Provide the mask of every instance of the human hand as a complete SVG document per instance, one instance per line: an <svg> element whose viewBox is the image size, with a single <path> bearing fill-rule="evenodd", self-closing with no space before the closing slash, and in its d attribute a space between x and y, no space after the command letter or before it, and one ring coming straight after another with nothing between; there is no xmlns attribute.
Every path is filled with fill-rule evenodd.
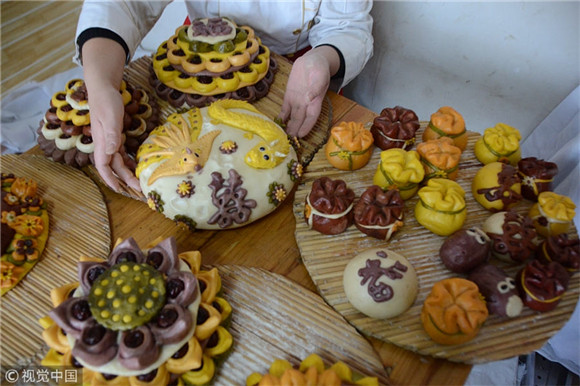
<svg viewBox="0 0 580 386"><path fill-rule="evenodd" d="M124 113L124 105L119 89L122 81L125 58L125 52L119 43L107 38L91 38L82 46L84 76L90 105L91 131L95 147L93 155L96 168L104 182L115 191L119 191L120 187L119 179L123 181L130 187L137 191L141 191L139 182L130 169L135 167L135 163L125 152L122 137Z"/></svg>
<svg viewBox="0 0 580 386"><path fill-rule="evenodd" d="M303 137L307 135L314 126L320 114L323 99L328 89L330 83L331 71L329 62L326 56L313 50L296 60L293 65L288 81L283 103L281 111L278 117L283 122L287 122L286 129L287 133L291 136Z"/></svg>
<svg viewBox="0 0 580 386"><path fill-rule="evenodd" d="M119 179L135 190L141 191L139 182L130 168L135 169L135 162L125 153L122 134L123 126L124 108L122 98L119 90L107 85L93 85L92 89L87 89L90 98L91 130L94 143L94 154L95 167L106 184L117 192L120 188Z"/></svg>

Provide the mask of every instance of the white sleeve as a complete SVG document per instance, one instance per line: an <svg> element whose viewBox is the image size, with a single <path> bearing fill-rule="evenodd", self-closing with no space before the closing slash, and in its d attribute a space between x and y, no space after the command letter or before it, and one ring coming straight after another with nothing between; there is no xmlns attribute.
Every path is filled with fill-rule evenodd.
<svg viewBox="0 0 580 386"><path fill-rule="evenodd" d="M76 51L74 60L77 64L81 64L79 48L77 42L79 35L84 31L90 28L100 28L107 29L114 32L122 38L128 46L129 52L128 58L130 59L141 41L153 26L171 0L155 1L121 1L85 0L78 21L75 39Z"/></svg>
<svg viewBox="0 0 580 386"><path fill-rule="evenodd" d="M309 33L309 42L312 47L327 44L334 46L342 53L345 63L345 72L342 87L349 83L352 79L360 73L367 62L373 55L373 41L372 30L373 20L371 15L372 1L351 0L331 1L322 0L320 6L318 14L314 19L314 24Z"/></svg>

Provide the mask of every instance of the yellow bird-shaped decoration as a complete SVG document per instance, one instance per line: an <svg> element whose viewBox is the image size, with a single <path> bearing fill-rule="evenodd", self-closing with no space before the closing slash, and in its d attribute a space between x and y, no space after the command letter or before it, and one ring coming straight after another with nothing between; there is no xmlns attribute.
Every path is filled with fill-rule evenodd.
<svg viewBox="0 0 580 386"><path fill-rule="evenodd" d="M150 185L158 179L165 176L182 175L201 170L209 157L214 140L221 132L221 130L214 130L197 139L192 139L192 130L197 134L200 132L190 129L188 122L182 118L174 116L169 121L166 127L158 132L158 135L152 137L150 147L151 151L140 153L139 162L146 162L153 157L160 158L167 158L151 175L148 180L148 185Z"/></svg>

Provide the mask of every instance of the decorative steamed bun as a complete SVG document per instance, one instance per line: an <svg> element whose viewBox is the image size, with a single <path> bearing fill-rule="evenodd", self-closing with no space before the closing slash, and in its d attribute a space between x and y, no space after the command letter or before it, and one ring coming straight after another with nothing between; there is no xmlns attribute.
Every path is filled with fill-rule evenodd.
<svg viewBox="0 0 580 386"><path fill-rule="evenodd" d="M531 201L537 201L538 195L545 191L552 191L552 184L553 178L558 174L558 168L555 163L542 160L532 157L522 158L518 163L518 173L521 179L521 192L523 197Z"/></svg>
<svg viewBox="0 0 580 386"><path fill-rule="evenodd" d="M461 149L456 146L451 138L447 137L440 138L426 141L418 144L417 149L425 169L425 179L436 178L447 178L453 180L457 178L459 167L460 158L462 153Z"/></svg>
<svg viewBox="0 0 580 386"><path fill-rule="evenodd" d="M475 200L485 208L493 212L508 210L516 205L522 200L521 189L521 183L515 167L501 162L492 162L480 168L477 172L472 182L472 193Z"/></svg>
<svg viewBox="0 0 580 386"><path fill-rule="evenodd" d="M521 153L520 144L521 136L518 130L504 123L498 123L495 127L486 129L481 137L477 141L474 148L474 152L478 160L485 165L494 162L509 162L512 166L516 166L521 157Z"/></svg>
<svg viewBox="0 0 580 386"><path fill-rule="evenodd" d="M521 263L526 261L534 256L538 245L538 241L537 234L532 224L531 219L512 211L505 211L496 213L488 217L484 222L481 229L486 233L491 240L492 247L491 250L493 256L508 263Z"/></svg>
<svg viewBox="0 0 580 386"><path fill-rule="evenodd" d="M442 137L448 137L452 139L455 145L463 151L467 148L467 134L464 120L461 114L451 107L447 106L444 106L431 115L428 126L424 132L422 138L424 142Z"/></svg>
<svg viewBox="0 0 580 386"><path fill-rule="evenodd" d="M91 128L88 95L84 81L80 79L74 79L66 83L65 90L56 92L50 102L50 107L47 111L37 131L39 145L46 156L57 162L80 168L94 163L93 153L94 147ZM129 155L134 156L139 146L159 123L159 110L156 102L143 90L133 87L123 79L120 90L124 106L123 126L124 148Z"/></svg>
<svg viewBox="0 0 580 386"><path fill-rule="evenodd" d="M238 27L232 20L224 17L194 19L191 24L178 27L174 35L160 45L153 58L150 82L160 98L165 100L175 107L203 107L219 99L233 99L251 102L261 98L267 94L274 79L274 74L277 70L277 63L270 55L270 51L255 34L253 29L247 26Z"/></svg>
<svg viewBox="0 0 580 386"><path fill-rule="evenodd" d="M397 189L392 189L384 191L376 185L372 185L364 191L359 200L354 207L354 222L356 227L363 233L375 238L388 241L393 233L403 226L404 210L404 202Z"/></svg>
<svg viewBox="0 0 580 386"><path fill-rule="evenodd" d="M406 200L414 196L419 187L419 183L423 180L425 172L418 153L415 150L407 151L397 148L391 148L380 153L380 160L375 174L373 178L373 184L378 186L385 190L394 188L398 189L402 198Z"/></svg>
<svg viewBox="0 0 580 386"><path fill-rule="evenodd" d="M519 271L516 277L516 283L518 287L519 293L525 305L534 310L542 312L553 310L559 303L568 286L570 276L567 270L559 263L554 261L547 264L542 263L538 260L532 260Z"/></svg>
<svg viewBox="0 0 580 386"><path fill-rule="evenodd" d="M414 111L397 105L395 108L385 108L381 111L380 115L374 118L371 128L371 132L373 136L375 145L382 150L386 150L392 148L401 148L405 150L411 149L416 139L416 133L420 126L419 118Z"/></svg>
<svg viewBox="0 0 580 386"><path fill-rule="evenodd" d="M462 187L456 182L448 179L440 178L432 178L418 192L419 199L415 206L415 218L419 223L432 232L441 236L447 236L461 229L466 218L467 210L465 200L465 193Z"/></svg>
<svg viewBox="0 0 580 386"><path fill-rule="evenodd" d="M354 372L343 362L337 362L327 369L322 359L316 354L312 354L301 362L297 369L289 361L282 359L278 359L273 361L267 374L253 373L246 378L246 386L287 385L324 385L331 386L352 385L379 386L377 377L366 377Z"/></svg>
<svg viewBox="0 0 580 386"><path fill-rule="evenodd" d="M250 223L272 212L283 202L302 173L302 168L284 130L247 102L224 99L216 102L206 108L194 108L182 114L176 113L169 116L166 124L155 129L139 150L137 157L138 163L136 174L140 181L142 190L150 207L189 229L222 229L239 227Z"/></svg>
<svg viewBox="0 0 580 386"><path fill-rule="evenodd" d="M465 274L488 261L490 257L491 247L491 240L484 231L476 227L458 230L446 239L441 246L439 251L439 255L443 264L452 272Z"/></svg>
<svg viewBox="0 0 580 386"><path fill-rule="evenodd" d="M47 206L38 191L37 182L32 179L17 177L13 174L1 173L1 221L0 297L16 286L36 264L41 257L49 235L49 220Z"/></svg>
<svg viewBox="0 0 580 386"><path fill-rule="evenodd" d="M380 319L391 318L403 313L414 303L418 290L418 282L417 275L412 265L401 255L391 250L379 248L364 251L353 258L346 266L343 275L343 286L347 297L352 306L369 317Z"/></svg>
<svg viewBox="0 0 580 386"><path fill-rule="evenodd" d="M372 156L373 144L373 135L359 122L340 122L331 129L329 138L325 146L325 152L327 159L331 165L340 170L356 170L361 168L367 164Z"/></svg>
<svg viewBox="0 0 580 386"><path fill-rule="evenodd" d="M519 296L515 281L512 277L510 277L501 269L491 264L485 264L478 267L469 274L468 279L476 283L485 300L489 312L500 316L515 317L519 315L523 308L523 304L522 300Z"/></svg>
<svg viewBox="0 0 580 386"><path fill-rule="evenodd" d="M421 319L424 328L431 339L440 344L449 345L462 344L475 338L488 316L488 310L476 284L471 281L461 278L448 278L435 283L430 293L425 300L422 308Z"/></svg>
<svg viewBox="0 0 580 386"><path fill-rule="evenodd" d="M310 193L306 196L305 211L305 220L309 227L321 233L329 235L335 235L344 232L353 222L353 210L355 194L352 189L348 188L345 182L339 179L333 180L327 177L321 177L313 182Z"/></svg>
<svg viewBox="0 0 580 386"><path fill-rule="evenodd" d="M83 384L104 384L113 380L118 384L160 385L170 383L170 379L197 385L208 383L215 373L214 359L227 352L233 343L232 337L223 325L232 310L226 300L218 296L222 284L216 268L206 271L201 270L201 255L197 250L178 254L175 239L170 237L141 250L133 239L129 238L117 244L107 259L83 257L78 265L79 282L52 289L51 296L54 307L40 322L44 329L43 337L50 349L41 364L48 367L74 366L83 368Z"/></svg>
<svg viewBox="0 0 580 386"><path fill-rule="evenodd" d="M575 211L576 205L569 197L552 192L543 192L538 195L538 201L530 209L528 215L533 221L534 226L539 234L545 237L565 233L569 230L575 216Z"/></svg>
<svg viewBox="0 0 580 386"><path fill-rule="evenodd" d="M539 248L539 258L545 262L557 261L562 265L570 272L575 272L580 270L580 242L578 238L569 238L568 234L562 232L562 234L551 236L545 239Z"/></svg>

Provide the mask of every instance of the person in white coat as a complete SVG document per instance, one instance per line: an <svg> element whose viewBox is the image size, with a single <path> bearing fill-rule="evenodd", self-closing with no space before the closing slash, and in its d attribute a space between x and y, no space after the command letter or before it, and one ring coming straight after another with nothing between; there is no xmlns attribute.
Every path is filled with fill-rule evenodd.
<svg viewBox="0 0 580 386"><path fill-rule="evenodd" d="M288 81L279 118L286 123L286 130L289 135L303 137L312 129L320 113L323 99L328 89L338 91L360 73L373 53L372 20L370 13L372 0L288 0L284 1L256 0L252 1L185 1L189 19L208 17L229 17L239 25L250 25L271 51L281 55L289 55L313 47L294 62ZM121 138L123 107L118 89L122 79L124 67L129 61L142 39L153 26L170 1L91 1L84 2L78 23L76 40L77 50L75 60L82 65L91 109L91 125L95 146L94 155L96 168L105 182L114 190L119 190L119 178L134 189L140 191L139 183L131 171L133 161L122 153Z"/></svg>

